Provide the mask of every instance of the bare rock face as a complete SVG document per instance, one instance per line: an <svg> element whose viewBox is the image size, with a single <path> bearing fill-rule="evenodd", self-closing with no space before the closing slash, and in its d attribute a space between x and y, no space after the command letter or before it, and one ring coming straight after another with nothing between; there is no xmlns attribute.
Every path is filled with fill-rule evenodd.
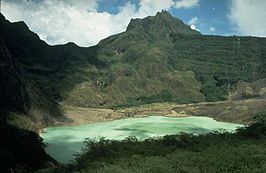
<svg viewBox="0 0 266 173"><path fill-rule="evenodd" d="M228 99L231 100L237 100L251 98L256 96L256 94L252 87L250 83L242 81L238 81L236 85L230 93L229 91L229 94Z"/></svg>
<svg viewBox="0 0 266 173"><path fill-rule="evenodd" d="M201 35L200 32L191 29L188 25L184 24L182 20L175 18L170 14L166 11L161 11L163 12L159 12L154 16L150 16L143 19L131 19L131 20L127 28L127 31L134 32L136 32L144 34L144 33L149 35L153 37L153 39L168 40L170 40L172 36L183 35Z"/></svg>
<svg viewBox="0 0 266 173"><path fill-rule="evenodd" d="M259 94L265 98L266 98L266 87L265 87L261 89L259 93Z"/></svg>
<svg viewBox="0 0 266 173"><path fill-rule="evenodd" d="M262 79L252 82L245 82L241 80L237 82L237 83L234 87L233 86L229 92L228 99L229 100L238 100L251 98L260 97L265 97L266 95L266 79Z"/></svg>

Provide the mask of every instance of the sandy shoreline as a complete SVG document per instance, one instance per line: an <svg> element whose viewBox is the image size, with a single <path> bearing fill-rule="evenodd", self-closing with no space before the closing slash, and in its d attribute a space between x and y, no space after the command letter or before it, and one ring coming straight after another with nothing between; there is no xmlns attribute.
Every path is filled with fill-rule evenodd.
<svg viewBox="0 0 266 173"><path fill-rule="evenodd" d="M166 106L166 107L162 109L138 108L140 109L133 108L123 109L121 110L103 109L77 107L67 106L69 105L64 105L64 111L65 119L61 121L57 121L53 124L52 128L54 126L71 126L87 124L95 123L104 122L122 119L129 118L136 118L147 117L151 115L157 116L178 117L188 117L189 115L182 113L178 113L174 110L169 108L174 108L171 106Z"/></svg>
<svg viewBox="0 0 266 173"><path fill-rule="evenodd" d="M153 115L172 117L204 116L213 118L218 121L229 122L234 123L245 124L247 125L253 123L252 115L254 115L257 111L265 109L266 105L266 99L262 98L254 98L256 99L251 99L232 101L206 102L186 104L166 103L155 103L128 108L119 109L117 110L101 108L92 108L76 107L62 104L63 111L66 118L59 120L55 121L52 125L47 127L72 126L110 121L128 118L136 118L145 117ZM39 129L38 132L40 132L44 129Z"/></svg>

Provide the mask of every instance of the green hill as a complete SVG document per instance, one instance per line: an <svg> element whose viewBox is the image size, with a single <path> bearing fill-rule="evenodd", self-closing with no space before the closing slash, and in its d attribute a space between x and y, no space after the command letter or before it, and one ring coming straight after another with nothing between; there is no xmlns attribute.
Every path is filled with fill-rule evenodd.
<svg viewBox="0 0 266 173"><path fill-rule="evenodd" d="M17 169L25 172L43 167L43 162L35 162L33 157L28 158L29 153L39 153L42 160L53 163L54 161L43 152L43 144L36 134L12 126L5 121L22 128L36 131L44 127L51 125L58 120L64 119L63 111L60 105L65 104L72 106L102 108L110 107L114 108L127 107L156 102L165 102L188 103L210 101L217 101L229 99L239 99L266 96L266 38L233 36L229 37L202 35L197 31L191 29L180 20L163 11L143 19L132 19L125 32L111 36L101 41L97 45L90 47L79 47L73 43L51 46L41 40L38 35L29 30L24 22L16 22L12 23L6 20L4 16L0 15L0 27L1 31L0 40L0 118L4 125L0 134L5 134L4 138L6 142L1 150L4 160L10 161L11 165L3 165L12 167L16 165ZM23 141L33 140L33 148L29 148L17 159L13 159L19 155L13 152L16 145L12 145L17 137ZM36 164L33 169L31 164Z"/></svg>
<svg viewBox="0 0 266 173"><path fill-rule="evenodd" d="M253 82L266 77L266 39L254 37L239 37L205 36L191 29L180 20L163 11L143 19L132 19L125 32L112 36L100 41L98 45L90 47L79 47L73 43L53 46L48 45L35 34L28 29L24 22L9 23L1 14L1 21L2 41L6 50L10 56L9 59L15 60L20 71L16 76L21 80L26 91L22 91L29 101L20 105L24 109L29 110L33 107L35 111L42 110L39 114L59 115L58 102L63 102L72 106L93 107L116 107L136 105L154 102L171 101L179 103L185 103L207 101L215 101L227 99L230 90L234 89L238 81ZM2 81L1 86L5 89L6 83ZM13 101L9 101L10 107L12 107ZM12 92L19 89L11 88ZM9 92L2 92L7 96ZM17 99L24 98L18 95ZM5 57L4 51L0 53Z"/></svg>

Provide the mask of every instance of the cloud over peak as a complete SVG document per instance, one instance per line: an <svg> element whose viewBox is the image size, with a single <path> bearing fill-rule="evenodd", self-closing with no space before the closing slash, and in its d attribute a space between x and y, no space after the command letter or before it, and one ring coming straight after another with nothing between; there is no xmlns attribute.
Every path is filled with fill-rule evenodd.
<svg viewBox="0 0 266 173"><path fill-rule="evenodd" d="M189 26L190 24L191 29L199 31L199 30L196 26L198 23L198 17L195 17L191 18L188 22Z"/></svg>
<svg viewBox="0 0 266 173"><path fill-rule="evenodd" d="M122 6L118 7L118 13L114 14L107 12L98 12L99 4L97 0L66 0L62 1L46 0L2 0L2 12L11 22L24 20L30 29L35 32L44 40L51 44L63 44L69 42L74 42L81 46L88 46L97 44L102 39L114 34L116 34L125 30L131 18L142 18L149 15L153 15L157 12L163 9L168 10L172 8L188 8L197 5L199 0L140 0L137 5L129 1Z"/></svg>
<svg viewBox="0 0 266 173"><path fill-rule="evenodd" d="M199 0L179 0L175 2L175 7L178 8L188 8L198 5Z"/></svg>

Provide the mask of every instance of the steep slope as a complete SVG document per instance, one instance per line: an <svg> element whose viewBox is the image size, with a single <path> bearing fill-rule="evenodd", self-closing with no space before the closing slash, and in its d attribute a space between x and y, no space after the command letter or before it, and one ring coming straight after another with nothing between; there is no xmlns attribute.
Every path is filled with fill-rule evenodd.
<svg viewBox="0 0 266 173"><path fill-rule="evenodd" d="M10 173L14 172L19 173L27 173L35 171L41 168L51 167L56 165L56 161L45 152L45 145L39 135L31 131L26 130L17 128L8 124L0 119L1 144L0 142L0 162L1 172Z"/></svg>
<svg viewBox="0 0 266 173"><path fill-rule="evenodd" d="M15 47L19 46L13 42L9 42L10 47L5 44L9 41L4 33L8 31L14 36L12 37L23 36L24 34L18 34L19 29L24 29L17 26L17 32L12 32L6 28L4 28L5 22L3 16L1 16L0 27L1 25L0 46L0 126L1 141L0 148L0 166L2 172L15 172L19 173L28 172L32 172L38 169L55 165L56 161L45 152L45 146L38 134L34 132L25 129L36 130L51 124L54 120L56 118L60 117L61 113L53 100L49 96L44 94L37 83L33 79L26 75L25 71L26 71L24 63L21 63L20 54L15 54L20 52L15 50L23 47ZM31 38L29 33L29 37L25 34L25 38ZM25 32L30 30L24 28Z"/></svg>
<svg viewBox="0 0 266 173"><path fill-rule="evenodd" d="M260 79L265 78L266 74L266 46L266 39L253 37L240 37L204 36L197 32L192 30L177 19L173 18L168 12L162 12L155 16L142 19L135 19L131 20L126 32L116 35L110 37L101 41L98 45L97 57L108 64L108 68L100 70L94 81L86 81L76 86L65 99L68 104L83 106L111 105L124 106L162 101L191 102L225 100L228 96L228 91L235 87L237 82L241 80L251 82ZM167 98L163 98L161 94L166 92Z"/></svg>
<svg viewBox="0 0 266 173"><path fill-rule="evenodd" d="M184 24L183 21L180 20L171 16L167 11L161 11L163 12L159 12L154 16L150 16L143 19L131 19L131 20L127 28L126 32L137 32L149 39L149 41L154 42L154 41L163 40L168 41L173 39L171 37L179 35L201 35L198 31L194 30L192 30L189 26Z"/></svg>
<svg viewBox="0 0 266 173"><path fill-rule="evenodd" d="M31 32L24 22L19 22L11 23L5 19L1 13L1 32L7 48L12 56L20 63L24 70L23 75L29 76L29 78L33 79L41 84L39 86L47 95L51 96L52 95L54 99L59 99L59 94L54 88L53 84L57 79L62 78L69 75L67 73L74 73L71 69L75 68L76 69L88 64L96 65L98 67L104 65L97 61L97 58L95 58L97 47L85 48L81 48L73 43L69 43L65 45L61 45L51 46L47 44L39 38L37 34Z"/></svg>
<svg viewBox="0 0 266 173"><path fill-rule="evenodd" d="M1 41L0 49L1 57L0 66L1 64L0 73L0 95L1 93L0 107L1 119L6 119L12 121L16 121L16 119L25 118L29 119L31 121L36 123L36 127L30 126L35 129L43 127L48 125L52 123L54 118L59 118L61 114L59 109L55 101L50 98L51 96L44 93L36 81L25 74L25 69L23 64L19 62L19 60L10 54L9 50L6 46L4 40L0 36L0 43ZM17 117L15 116L9 119L9 112L13 112L16 113ZM18 124L26 127L29 125L22 124ZM24 115L29 115L25 117ZM27 123L32 123L28 122L24 122Z"/></svg>
<svg viewBox="0 0 266 173"><path fill-rule="evenodd" d="M36 123L36 128L40 128L52 124L55 119L62 118L62 112L58 103L61 99L61 95L65 92L71 90L74 85L81 82L87 78L85 75L80 75L69 78L73 73L75 71L80 71L77 69L83 69L83 66L90 64L99 68L105 64L99 62L95 56L96 47L86 48L81 48L73 43L69 43L65 45L50 46L40 39L37 34L31 32L24 22L19 22L11 23L5 19L1 13L0 17L1 27L1 34L0 38L1 44L0 74L1 80L0 84L1 94L0 109L2 118L11 117L8 116L9 112L14 112L19 118L28 119ZM25 125L25 127L30 126L32 129L32 125ZM25 117L22 115L28 115Z"/></svg>
<svg viewBox="0 0 266 173"><path fill-rule="evenodd" d="M4 41L2 37L0 37L0 52L1 56L0 67L0 93L1 97L0 104L0 111L23 111L27 109L28 95L26 95L26 91L25 87L19 77L19 70L18 62L16 62L16 59L12 58L8 50L5 45Z"/></svg>
<svg viewBox="0 0 266 173"><path fill-rule="evenodd" d="M32 59L33 54L29 51L40 51L42 46L46 45L46 43L39 40L39 37L28 30L27 26L21 22L12 25L5 21L4 17L1 14L1 21L0 52L1 56L0 63L0 92L1 96L0 105L1 120L13 121L16 122L16 119L27 119L30 121L25 121L24 124L16 124L24 127L34 129L40 128L48 125L52 123L54 118L60 117L61 113L54 100L42 90L42 86L33 78L29 75L27 67L30 66L34 67L36 63ZM13 112L11 118L9 112ZM36 126L29 124L36 123ZM32 46L31 49L26 46ZM41 78L40 74L37 78Z"/></svg>
<svg viewBox="0 0 266 173"><path fill-rule="evenodd" d="M66 99L66 103L78 106L118 105L117 106L136 104L140 104L144 102L154 102L163 101L178 100L187 102L192 101L202 101L203 97L199 91L200 84L195 78L195 74L191 71L169 70L168 58L164 51L164 47L168 42L172 42L172 37L176 35L200 35L200 33L191 29L181 21L172 17L168 12L161 12L155 16L151 16L144 19L132 19L125 32L108 38L101 41L98 45L97 57L108 64L108 68L99 71L93 82L87 81L78 85L71 91ZM180 97L175 99L178 94Z"/></svg>
<svg viewBox="0 0 266 173"><path fill-rule="evenodd" d="M112 36L100 41L98 45L90 47L79 47L73 43L62 45L50 46L40 39L37 34L31 32L24 22L18 22L12 23L6 20L1 13L0 18L0 104L0 129L4 142L0 148L2 166L23 172L27 172L42 167L47 167L43 163L53 163L52 159L44 153L43 145L37 134L14 127L10 123L25 129L35 130L54 124L54 121L64 119L60 104L67 104L71 106L90 107L117 107L137 105L146 103L172 101L178 103L185 103L222 100L229 99L238 99L254 97L265 97L266 79L266 39L253 37L237 37L205 36L196 31L192 30L180 20L173 17L168 13L164 11L143 19L132 19L125 32ZM18 137L22 143L15 143ZM33 160L39 156L40 160ZM23 147L25 141L27 148ZM19 151L24 151L21 156Z"/></svg>
<svg viewBox="0 0 266 173"><path fill-rule="evenodd" d="M253 82L260 79L266 78L266 38L240 37L205 36L196 31L192 30L180 20L173 17L168 13L164 11L143 19L132 19L125 32L107 38L101 41L96 46L85 48L79 47L73 43L63 45L51 46L40 40L38 36L30 31L23 22L11 23L1 17L2 25L3 39L11 56L15 58L23 69L21 76L31 82L38 90L40 95L57 107L56 102L62 102L73 106L94 107L107 107L128 106L154 102L171 101L182 103L223 100L227 99L229 91L233 90L239 81Z"/></svg>

